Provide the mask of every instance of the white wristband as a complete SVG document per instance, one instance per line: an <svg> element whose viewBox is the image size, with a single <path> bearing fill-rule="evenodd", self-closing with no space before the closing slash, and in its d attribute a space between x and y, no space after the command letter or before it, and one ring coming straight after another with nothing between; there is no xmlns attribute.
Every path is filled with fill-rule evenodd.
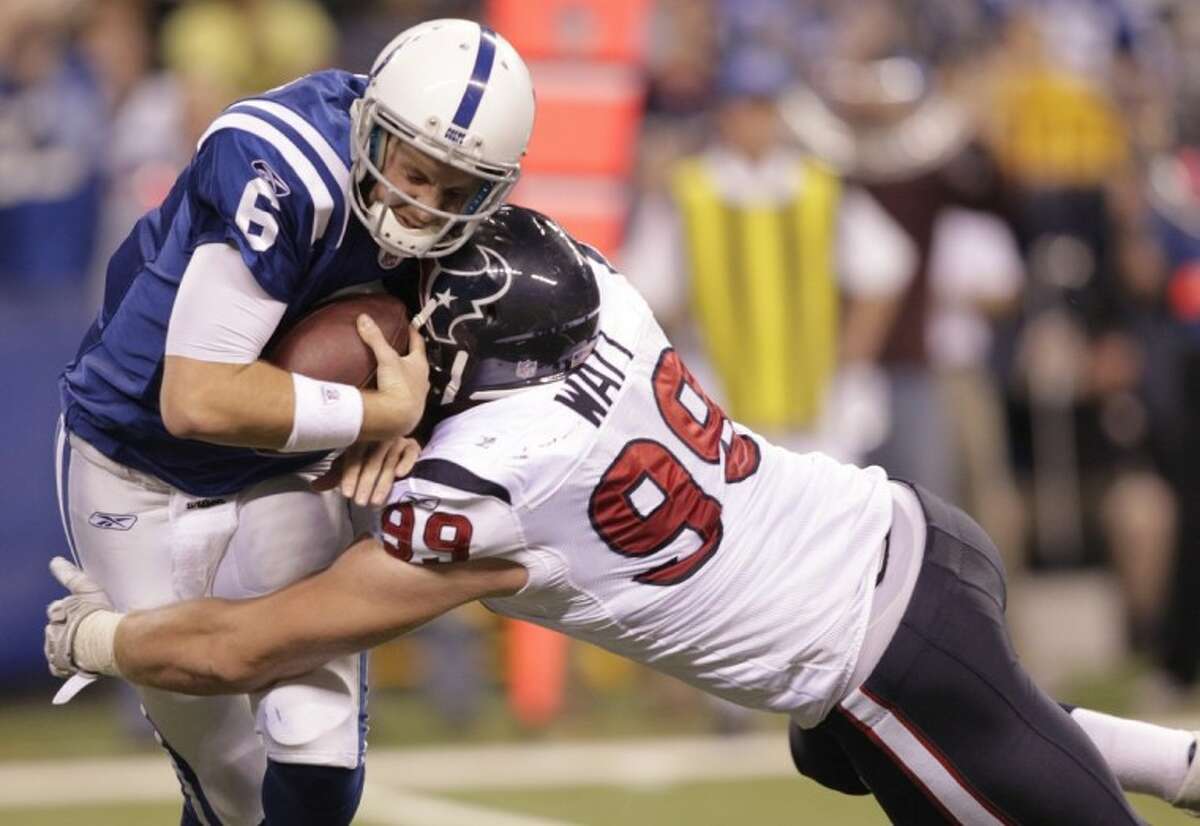
<svg viewBox="0 0 1200 826"><path fill-rule="evenodd" d="M363 400L360 390L350 385L315 380L292 372L294 391L293 428L286 443L281 450L285 452L306 452L346 447L357 440L363 421Z"/></svg>
<svg viewBox="0 0 1200 826"><path fill-rule="evenodd" d="M78 668L89 673L120 677L120 672L116 665L114 647L116 629L124 615L113 611L97 610L85 617L80 622L72 641L72 659Z"/></svg>

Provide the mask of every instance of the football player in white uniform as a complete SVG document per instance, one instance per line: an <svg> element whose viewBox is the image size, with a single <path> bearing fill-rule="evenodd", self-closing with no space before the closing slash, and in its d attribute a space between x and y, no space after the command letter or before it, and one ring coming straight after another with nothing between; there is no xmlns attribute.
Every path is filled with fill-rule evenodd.
<svg viewBox="0 0 1200 826"><path fill-rule="evenodd" d="M828 751L898 824L1137 824L1106 760L1073 717L1034 686L1011 652L1004 623L1005 581L993 543L966 514L919 488L815 454L789 453L727 419L691 376L635 291L594 253L535 212L505 206L453 257L419 262L413 284L432 372L432 435L409 476L395 483L373 538L360 539L325 572L269 596L245 601L201 600L125 615L111 610L102 591L63 559L52 566L73 594L49 606L47 658L58 675L81 668L190 694L259 690L400 634L466 601L481 598L494 610L584 639L742 705L788 714L797 731L812 731L832 744ZM1190 733L1159 728L1159 745L1178 762L1166 796L1195 795L1189 764Z"/></svg>
<svg viewBox="0 0 1200 826"><path fill-rule="evenodd" d="M378 56L369 75L324 70L231 105L212 123L163 204L141 218L109 262L103 308L60 380L64 414L57 442L60 508L74 557L123 610L150 608L197 596L249 597L269 592L327 566L355 536L346 502L335 493L309 489L314 466L332 450L349 446L342 492L363 505L373 490L354 481L357 468L391 467L415 456L415 444L404 441L423 410L428 375L418 335L409 358L388 357L374 390L321 382L279 369L259 357L272 335L335 293L381 280L404 258L450 254L496 209L514 185L532 127L535 104L528 70L511 45L489 28L468 20L433 20L404 31ZM152 689L140 690L143 706L175 765L185 797L184 824L320 826L350 823L361 792L365 723L365 662L351 654L249 696L198 700Z"/></svg>

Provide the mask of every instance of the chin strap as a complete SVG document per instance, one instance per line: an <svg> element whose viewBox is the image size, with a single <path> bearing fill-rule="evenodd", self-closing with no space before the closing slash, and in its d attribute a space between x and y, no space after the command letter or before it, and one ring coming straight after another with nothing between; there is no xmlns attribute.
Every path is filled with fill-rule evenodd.
<svg viewBox="0 0 1200 826"><path fill-rule="evenodd" d="M450 371L450 379L442 395L441 405L449 405L456 400L461 387L463 375L469 358L467 351L459 349L456 353Z"/></svg>
<svg viewBox="0 0 1200 826"><path fill-rule="evenodd" d="M410 320L410 326L418 330L428 321L432 314L440 304L436 298L431 297L424 304L419 312Z"/></svg>

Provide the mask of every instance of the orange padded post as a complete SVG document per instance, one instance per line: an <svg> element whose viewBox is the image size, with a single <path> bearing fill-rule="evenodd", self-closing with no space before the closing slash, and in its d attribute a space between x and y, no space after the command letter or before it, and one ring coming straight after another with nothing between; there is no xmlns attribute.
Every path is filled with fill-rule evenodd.
<svg viewBox="0 0 1200 826"><path fill-rule="evenodd" d="M571 234L611 256L619 247L630 198L628 180L633 166L644 95L641 69L653 0L487 0L484 13L489 24L510 41L531 67L538 108L529 150L522 162L522 179L511 201L542 211L559 221ZM529 623L505 622L508 699L511 710L523 724L536 728L550 723L563 709L568 653L567 638Z"/></svg>
<svg viewBox="0 0 1200 826"><path fill-rule="evenodd" d="M643 106L643 84L636 68L630 66L566 62L544 62L530 64L537 100L537 111L529 151L522 164L524 174L559 174L628 176L632 169Z"/></svg>
<svg viewBox="0 0 1200 826"><path fill-rule="evenodd" d="M514 620L505 620L509 707L516 719L527 727L543 727L553 721L563 709L568 639L562 635L535 625Z"/></svg>
<svg viewBox="0 0 1200 826"><path fill-rule="evenodd" d="M635 63L641 61L652 0L489 0L486 16L495 29L503 34L526 60L567 59Z"/></svg>
<svg viewBox="0 0 1200 826"><path fill-rule="evenodd" d="M586 177L538 175L523 177L511 197L513 203L536 209L553 217L573 236L590 244L607 257L612 257L619 248L625 224L629 194L626 183L612 177L592 176Z"/></svg>

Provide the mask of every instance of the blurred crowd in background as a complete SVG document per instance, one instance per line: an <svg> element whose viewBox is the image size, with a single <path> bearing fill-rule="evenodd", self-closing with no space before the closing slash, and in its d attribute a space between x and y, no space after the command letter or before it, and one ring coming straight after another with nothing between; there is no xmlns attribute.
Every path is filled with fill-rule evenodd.
<svg viewBox="0 0 1200 826"><path fill-rule="evenodd" d="M466 17L490 22L530 60L540 104L526 177L513 200L545 210L604 251L642 291L702 382L735 419L783 444L883 466L961 503L984 524L1004 552L1014 584L1059 572L1100 571L1113 585L1124 649L1142 658L1159 701L1186 698L1200 675L1200 5L1189 0L499 0L327 0L4 0L0 13L0 351L15 369L1 422L10 475L29 479L5 506L5 555L15 571L3 599L35 639L6 642L0 678L15 685L37 664L45 559L59 547L50 460L55 380L101 296L106 259L141 213L159 204L209 122L227 103L324 67L363 71L395 32L428 17ZM377 656L377 680L404 684L416 670L442 715L468 725L483 695L511 675L526 674L517 706L532 727L562 712L564 685L638 679L605 660L511 632L497 655L493 619L469 609L425 631L424 652Z"/></svg>

